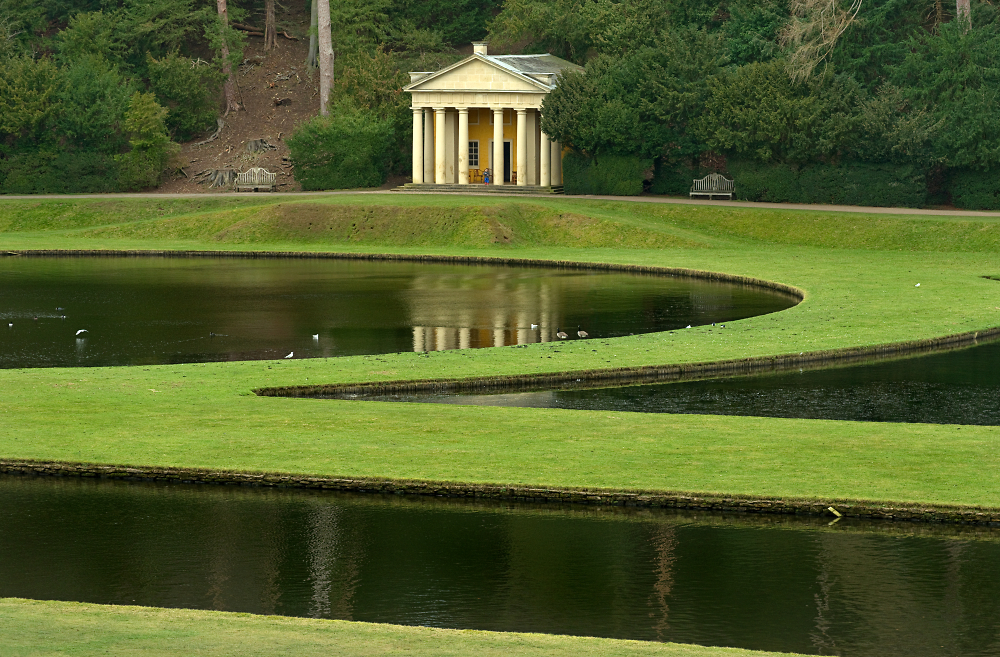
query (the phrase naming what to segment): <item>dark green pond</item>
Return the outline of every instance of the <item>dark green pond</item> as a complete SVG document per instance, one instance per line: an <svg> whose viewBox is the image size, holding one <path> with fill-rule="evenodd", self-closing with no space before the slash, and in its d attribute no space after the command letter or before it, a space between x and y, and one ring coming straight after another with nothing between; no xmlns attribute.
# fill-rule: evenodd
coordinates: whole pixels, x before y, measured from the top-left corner
<svg viewBox="0 0 1000 657"><path fill-rule="evenodd" d="M694 414L714 414L816 419L982 425L1000 425L1000 341L969 348L915 357L853 366L696 381L597 388L548 390L528 392L478 395L454 393L365 397L377 401L406 401L459 404Z"/></svg>
<svg viewBox="0 0 1000 657"><path fill-rule="evenodd" d="M488 504L425 498L362 496L207 486L162 485L88 480L0 477L0 596L209 609L460 628L575 634L844 656L1000 655L1000 530L844 520L828 527L829 519L697 514L630 509Z"/></svg>
<svg viewBox="0 0 1000 657"><path fill-rule="evenodd" d="M560 328L574 336L579 326L593 337L611 337L727 321L783 310L796 302L787 296L758 288L680 278L580 270L340 260L184 258L0 257L0 367L97 366L282 358L291 353L297 358L497 346L552 341Z"/></svg>

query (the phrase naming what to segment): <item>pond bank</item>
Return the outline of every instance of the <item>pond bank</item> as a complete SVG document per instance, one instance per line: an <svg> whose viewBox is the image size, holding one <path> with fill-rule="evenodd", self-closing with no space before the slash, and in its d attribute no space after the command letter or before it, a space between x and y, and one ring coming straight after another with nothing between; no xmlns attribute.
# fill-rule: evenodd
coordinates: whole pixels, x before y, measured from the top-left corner
<svg viewBox="0 0 1000 657"><path fill-rule="evenodd" d="M0 227L4 250L258 250L265 252L393 253L407 257L510 258L703 271L776 282L806 293L803 302L788 310L732 323L722 332L709 326L649 335L489 349L317 359L107 368L0 370L0 456L15 461L157 465L169 468L292 473L357 479L443 481L573 490L703 491L722 498L848 500L895 500L907 508L931 505L1000 508L1000 436L994 428L701 416L660 416L594 411L442 407L260 397L253 390L551 376L569 373L776 359L941 340L943 336L973 336L1000 325L1000 284L982 277L996 275L996 219L905 217L553 199L537 200L373 196L331 197L303 206L254 210L123 200L110 221L100 200L0 204L0 215L22 218ZM523 246L466 241L459 229L467 214L522 227ZM308 226L290 222L304 212L308 221L374 225L358 241L308 237ZM411 236L393 232L412 218L457 228ZM402 219L383 225L374 220L392 206Z"/></svg>
<svg viewBox="0 0 1000 657"><path fill-rule="evenodd" d="M414 656L454 657L472 655L479 657L507 657L512 654L527 657L604 657L612 655L626 657L777 657L789 654L704 646L582 637L461 630L224 612L0 598L0 641L16 655L38 655L78 651L82 654L129 653L153 657L183 655L213 656L294 654L299 657L326 657L332 653L346 657L403 654Z"/></svg>
<svg viewBox="0 0 1000 657"><path fill-rule="evenodd" d="M537 487L495 484L313 476L299 474L239 472L190 468L150 468L82 463L43 462L2 459L0 463L0 474L14 475L94 478L140 481L191 483L337 491L346 492L409 495L536 503L580 504L599 506L619 506L774 514L864 518L868 519L994 526L1000 526L1000 508L966 507L953 505L913 504L836 499L763 498L733 495L719 495L649 490L645 491L584 488Z"/></svg>

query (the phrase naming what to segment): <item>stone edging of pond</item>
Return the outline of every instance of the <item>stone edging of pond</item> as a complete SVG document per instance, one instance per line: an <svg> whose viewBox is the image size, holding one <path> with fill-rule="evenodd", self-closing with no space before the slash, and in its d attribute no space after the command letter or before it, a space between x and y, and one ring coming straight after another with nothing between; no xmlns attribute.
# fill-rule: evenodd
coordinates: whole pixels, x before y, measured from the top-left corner
<svg viewBox="0 0 1000 657"><path fill-rule="evenodd" d="M0 459L0 474L92 478L198 484L238 485L258 487L311 489L332 491L481 499L511 502L549 503L684 509L772 514L838 517L831 510L844 517L921 522L1000 526L1000 509L949 505L870 502L857 500L777 498L660 491L640 491L526 486L370 478L326 477L280 473L255 473L189 468L141 467L8 459Z"/></svg>
<svg viewBox="0 0 1000 657"><path fill-rule="evenodd" d="M656 365L547 373L449 379L402 380L370 383L325 384L255 388L254 393L260 396L285 397L316 397L343 398L348 395L365 396L379 396L397 394L487 391L500 390L550 389L572 384L574 388L597 387L609 384L638 384L776 372L805 367L812 368L872 359L887 359L972 345L983 339L1000 337L1000 326L980 331L965 332L936 338L888 344L772 356L681 364Z"/></svg>

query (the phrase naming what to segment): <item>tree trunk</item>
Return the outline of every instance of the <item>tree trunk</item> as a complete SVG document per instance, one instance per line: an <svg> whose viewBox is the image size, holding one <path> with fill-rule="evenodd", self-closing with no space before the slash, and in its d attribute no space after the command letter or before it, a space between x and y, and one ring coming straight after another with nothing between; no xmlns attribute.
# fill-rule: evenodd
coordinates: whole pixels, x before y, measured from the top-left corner
<svg viewBox="0 0 1000 657"><path fill-rule="evenodd" d="M334 78L334 56L332 44L331 22L329 4L329 0L315 0L318 4L317 14L318 18L318 59L320 82L320 114L324 116L329 114L328 106Z"/></svg>
<svg viewBox="0 0 1000 657"><path fill-rule="evenodd" d="M311 0L311 18L309 47L306 64L310 69L317 67L318 33L318 0Z"/></svg>
<svg viewBox="0 0 1000 657"><path fill-rule="evenodd" d="M227 0L217 0L217 8L221 23L221 55L223 62L223 72L226 77L224 85L224 92L226 105L225 116L231 111L238 111L240 107L237 101L235 83L235 79L230 60L230 53L226 39L228 28L228 19Z"/></svg>
<svg viewBox="0 0 1000 657"><path fill-rule="evenodd" d="M964 30L967 32L971 27L971 9L970 0L956 0L956 18L964 24Z"/></svg>
<svg viewBox="0 0 1000 657"><path fill-rule="evenodd" d="M276 47L276 39L275 0L265 0L265 12L266 16L265 20L264 39L264 50L267 51Z"/></svg>

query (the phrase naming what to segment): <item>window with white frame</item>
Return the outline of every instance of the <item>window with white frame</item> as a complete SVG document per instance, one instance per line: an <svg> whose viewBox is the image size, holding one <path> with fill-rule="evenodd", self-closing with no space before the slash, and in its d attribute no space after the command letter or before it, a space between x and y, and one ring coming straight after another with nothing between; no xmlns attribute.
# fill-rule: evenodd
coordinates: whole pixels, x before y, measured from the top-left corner
<svg viewBox="0 0 1000 657"><path fill-rule="evenodd" d="M473 140L469 142L469 153L468 160L470 168L479 168L479 140Z"/></svg>

